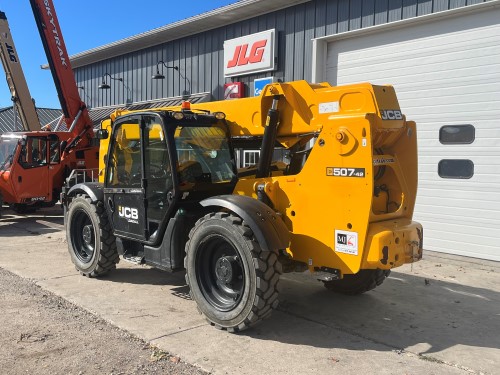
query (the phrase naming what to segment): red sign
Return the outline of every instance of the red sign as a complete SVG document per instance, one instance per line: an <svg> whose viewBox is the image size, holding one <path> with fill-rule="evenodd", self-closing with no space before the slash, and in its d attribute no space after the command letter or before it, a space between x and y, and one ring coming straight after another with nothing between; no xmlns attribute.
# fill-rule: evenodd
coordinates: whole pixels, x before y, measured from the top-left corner
<svg viewBox="0 0 500 375"><path fill-rule="evenodd" d="M244 83L242 82L233 82L231 83L226 83L224 86L224 98L225 100L241 98L244 97Z"/></svg>
<svg viewBox="0 0 500 375"><path fill-rule="evenodd" d="M224 73L226 77L248 74L265 71L274 70L275 52L275 29L266 31L225 41L224 44Z"/></svg>

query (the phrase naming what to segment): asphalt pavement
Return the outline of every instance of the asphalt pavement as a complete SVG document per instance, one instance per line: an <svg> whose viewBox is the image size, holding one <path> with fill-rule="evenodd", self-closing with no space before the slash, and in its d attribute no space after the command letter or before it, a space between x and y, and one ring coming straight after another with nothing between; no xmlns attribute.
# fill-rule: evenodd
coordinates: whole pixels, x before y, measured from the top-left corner
<svg viewBox="0 0 500 375"><path fill-rule="evenodd" d="M232 334L214 329L197 312L195 302L190 300L183 272L171 274L121 261L116 271L101 279L91 279L80 276L70 261L63 226L62 210L58 207L28 216L16 214L5 208L0 223L0 267L31 280L43 288L64 298L172 354L215 374L420 374L500 374L500 263L429 252L425 252L423 261L396 269L381 287L360 296L351 297L338 295L326 290L318 281L306 274L284 274L281 283L280 305L271 318L254 328L239 334Z"/></svg>

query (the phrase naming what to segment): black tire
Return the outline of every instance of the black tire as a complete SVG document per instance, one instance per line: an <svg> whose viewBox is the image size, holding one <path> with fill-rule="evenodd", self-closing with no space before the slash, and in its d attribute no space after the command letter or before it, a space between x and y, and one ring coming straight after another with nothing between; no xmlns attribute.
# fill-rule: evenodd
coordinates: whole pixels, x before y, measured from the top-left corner
<svg viewBox="0 0 500 375"><path fill-rule="evenodd" d="M98 277L103 275L116 268L116 265L119 261L115 238L113 234L105 211L102 202L92 203L89 197L85 195L78 195L69 205L65 226L69 252L73 263L78 271L83 275L89 277Z"/></svg>
<svg viewBox="0 0 500 375"><path fill-rule="evenodd" d="M264 251L255 239L252 230L238 217L228 213L219 212L208 214L199 220L190 232L186 248L185 266L186 270L186 279L192 299L196 302L199 310L212 326L232 332L241 331L254 325L271 315L272 310L278 306L278 285L282 268L277 256L277 251Z"/></svg>
<svg viewBox="0 0 500 375"><path fill-rule="evenodd" d="M391 271L390 270L372 269L361 270L356 274L345 275L343 279L328 281L324 281L324 285L327 289L336 293L348 295L357 295L372 290L383 283L386 277L388 277Z"/></svg>

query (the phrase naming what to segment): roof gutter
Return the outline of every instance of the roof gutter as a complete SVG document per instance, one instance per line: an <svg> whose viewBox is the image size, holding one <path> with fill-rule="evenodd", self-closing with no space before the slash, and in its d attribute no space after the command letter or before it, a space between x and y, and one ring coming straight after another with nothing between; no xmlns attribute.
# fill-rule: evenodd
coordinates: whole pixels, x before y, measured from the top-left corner
<svg viewBox="0 0 500 375"><path fill-rule="evenodd" d="M240 0L235 3L195 16L182 20L139 34L70 56L70 60L73 68L77 68L125 54L144 49L192 35L201 33L261 15L310 1L312 0ZM40 68L48 70L48 65L44 64Z"/></svg>

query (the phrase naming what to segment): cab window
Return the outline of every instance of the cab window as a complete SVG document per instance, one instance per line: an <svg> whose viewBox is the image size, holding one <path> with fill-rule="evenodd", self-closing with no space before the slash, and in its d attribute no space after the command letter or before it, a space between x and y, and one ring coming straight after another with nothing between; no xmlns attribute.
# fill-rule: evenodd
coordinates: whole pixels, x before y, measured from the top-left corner
<svg viewBox="0 0 500 375"><path fill-rule="evenodd" d="M217 183L228 182L232 181L235 177L231 155L225 132L221 129L217 127L178 127L175 133L175 141L177 153L179 178L181 185L187 183L206 182Z"/></svg>
<svg viewBox="0 0 500 375"><path fill-rule="evenodd" d="M20 154L19 159L19 164L24 168L34 168L48 165L47 164L47 142L46 138L42 137L28 137L23 143Z"/></svg>
<svg viewBox="0 0 500 375"><path fill-rule="evenodd" d="M125 122L117 125L115 127L113 144L108 165L107 184L110 187L141 187L141 144L139 119L130 119Z"/></svg>
<svg viewBox="0 0 500 375"><path fill-rule="evenodd" d="M58 164L60 161L60 142L57 138L57 140L54 139L49 141L49 160L51 164Z"/></svg>

